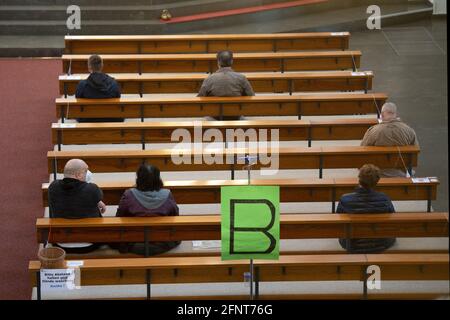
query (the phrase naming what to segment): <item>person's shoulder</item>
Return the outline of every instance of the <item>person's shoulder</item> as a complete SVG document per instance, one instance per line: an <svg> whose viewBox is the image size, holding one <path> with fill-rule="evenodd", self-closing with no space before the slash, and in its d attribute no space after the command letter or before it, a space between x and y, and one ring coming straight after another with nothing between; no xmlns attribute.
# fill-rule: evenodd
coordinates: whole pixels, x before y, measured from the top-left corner
<svg viewBox="0 0 450 320"><path fill-rule="evenodd" d="M52 190L60 187L61 180L53 180L55 181L51 182L48 188L50 190Z"/></svg>
<svg viewBox="0 0 450 320"><path fill-rule="evenodd" d="M377 196L375 197L381 201L391 201L390 197L386 194L382 192L377 191L373 191L375 196Z"/></svg>
<svg viewBox="0 0 450 320"><path fill-rule="evenodd" d="M99 186L97 184L93 183L89 183L85 182L83 186L84 190L89 191L95 192L99 190L101 190Z"/></svg>
<svg viewBox="0 0 450 320"><path fill-rule="evenodd" d="M349 202L354 200L356 196L356 193L352 192L354 193L347 193L342 195L340 199L341 202Z"/></svg>

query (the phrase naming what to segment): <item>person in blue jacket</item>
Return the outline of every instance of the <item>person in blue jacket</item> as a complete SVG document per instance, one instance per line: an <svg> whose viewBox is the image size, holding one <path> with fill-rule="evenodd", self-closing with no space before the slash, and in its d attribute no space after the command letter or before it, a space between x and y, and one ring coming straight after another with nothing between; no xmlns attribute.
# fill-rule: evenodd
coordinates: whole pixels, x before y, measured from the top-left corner
<svg viewBox="0 0 450 320"><path fill-rule="evenodd" d="M89 77L85 80L80 81L77 87L75 94L76 98L98 99L115 98L121 98L121 92L120 87L116 80L110 76L102 72L103 66L102 58L98 55L94 54L89 57L88 62L88 69L90 73ZM78 122L123 122L124 118L87 118L85 119L78 119Z"/></svg>
<svg viewBox="0 0 450 320"><path fill-rule="evenodd" d="M361 214L366 213L376 214L381 213L394 213L395 209L389 197L385 194L374 190L380 178L380 169L374 165L370 164L366 164L360 168L358 177L359 179L359 185L353 193L345 194L340 199L336 212L341 213ZM393 246L395 242L395 238L375 238L371 239L339 239L340 245L349 252L354 253L376 253L381 252Z"/></svg>

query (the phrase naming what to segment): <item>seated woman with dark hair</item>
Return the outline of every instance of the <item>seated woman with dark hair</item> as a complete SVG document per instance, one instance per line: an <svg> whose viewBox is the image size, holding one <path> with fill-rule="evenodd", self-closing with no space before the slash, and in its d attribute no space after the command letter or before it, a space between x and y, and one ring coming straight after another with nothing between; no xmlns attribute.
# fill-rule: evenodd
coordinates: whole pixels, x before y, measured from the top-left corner
<svg viewBox="0 0 450 320"><path fill-rule="evenodd" d="M142 164L137 171L136 186L125 191L119 203L116 215L118 217L141 217L164 216L175 216L179 215L179 209L170 191L163 188L163 183L160 177L160 172L158 168L154 166L146 164ZM179 245L180 241L170 241L166 242L149 242L149 255L156 255L170 250ZM128 243L127 245L122 244L119 249L122 253L131 252L136 254L145 255L144 243Z"/></svg>
<svg viewBox="0 0 450 320"><path fill-rule="evenodd" d="M359 172L359 187L352 193L344 194L341 198L336 211L338 213L349 213L353 214L364 213L394 213L395 209L389 197L385 194L374 190L380 178L380 169L372 164L367 164L362 166ZM376 253L381 252L393 246L395 242L395 238L374 238L372 239L339 239L340 245L350 253Z"/></svg>

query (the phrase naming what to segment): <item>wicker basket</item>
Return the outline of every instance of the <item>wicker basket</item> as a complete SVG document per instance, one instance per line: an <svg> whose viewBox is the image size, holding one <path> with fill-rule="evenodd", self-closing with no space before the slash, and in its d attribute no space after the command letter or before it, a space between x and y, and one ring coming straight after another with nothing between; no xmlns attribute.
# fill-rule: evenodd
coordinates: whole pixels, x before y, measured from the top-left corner
<svg viewBox="0 0 450 320"><path fill-rule="evenodd" d="M65 268L65 256L66 254L64 250L58 247L47 247L49 248L44 248L39 251L38 253L38 257L41 263L41 268L44 269L58 269Z"/></svg>

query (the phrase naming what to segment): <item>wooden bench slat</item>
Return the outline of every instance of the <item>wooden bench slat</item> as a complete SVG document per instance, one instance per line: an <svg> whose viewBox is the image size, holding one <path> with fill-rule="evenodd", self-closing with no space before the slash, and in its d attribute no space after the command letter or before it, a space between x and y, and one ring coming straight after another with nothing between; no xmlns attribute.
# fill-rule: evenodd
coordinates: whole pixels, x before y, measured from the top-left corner
<svg viewBox="0 0 450 320"><path fill-rule="evenodd" d="M261 53L237 53L233 55L233 69L238 72L274 71L273 72L295 71L328 70L340 70L351 69L355 71L360 67L361 51L324 51L320 52L283 52ZM107 73L121 73L190 72L214 72L218 69L216 54L208 54L111 54L102 55L103 63L103 71ZM68 73L79 73L88 72L87 63L89 55L62 55L63 67L63 72Z"/></svg>
<svg viewBox="0 0 450 320"><path fill-rule="evenodd" d="M316 33L289 33L267 34L222 34L200 35L162 35L140 36L65 36L65 52L74 54L111 53L187 53L216 52L223 50L232 50L233 52L278 51L305 50L332 50L336 49L343 50L348 49L350 33L346 32L320 32Z"/></svg>
<svg viewBox="0 0 450 320"><path fill-rule="evenodd" d="M274 95L270 96L260 95L249 97L212 97L154 98L150 97L136 98L104 99L88 99L60 98L56 99L56 111L58 117L65 118L111 117L130 118L152 118L218 116L222 115L231 116L297 116L361 114L378 114L382 106L387 99L387 95L380 93L372 94L333 94L289 95Z"/></svg>
<svg viewBox="0 0 450 320"><path fill-rule="evenodd" d="M338 91L372 90L372 85L373 73L369 71L361 72L337 71L330 72L303 72L281 73L256 73L246 74L247 78L251 84L255 92L269 92L290 93L302 91ZM204 79L206 79L207 74L191 73L154 74L146 73L140 74L119 73L117 74L111 74L121 86L122 94L170 93L193 93L198 92ZM60 93L64 95L74 95L78 82L87 78L88 74L78 74L76 75L62 75L59 77Z"/></svg>
<svg viewBox="0 0 450 320"><path fill-rule="evenodd" d="M253 180L252 185L276 185L280 186L280 202L327 202L338 201L343 194L351 192L358 186L358 182L357 178L337 178L335 179L285 179ZM220 203L220 188L223 186L243 186L248 184L248 180L191 180L187 181L165 181L165 187L170 189L178 204L193 204L216 203ZM375 190L386 193L393 200L426 200L430 202L436 199L437 189L439 182L437 179L429 182L413 182L411 178L381 178ZM123 192L127 189L133 187L135 181L116 181L114 182L104 182L98 183L104 194L104 202L110 205L118 204ZM49 199L47 193L49 183L43 183L42 187L43 202L46 207Z"/></svg>
<svg viewBox="0 0 450 320"><path fill-rule="evenodd" d="M259 150L255 148L217 148L209 150L196 149L192 146L188 149L132 150L71 151L49 151L47 155L49 173L58 173L63 171L66 162L73 158L79 158L85 160L93 172L133 172L144 161L150 162L162 171L200 171L223 170L233 171L242 169L246 164L242 158L246 155L256 155L260 157ZM319 169L321 178L322 169L341 168L358 168L367 163L372 163L381 168L397 168L404 169L404 165L411 169L417 165L418 157L420 150L419 146L383 147L347 146L345 147L310 147L280 148L276 150L269 150L273 161L277 155L277 169ZM272 167L273 163L263 164L259 159L253 169ZM214 163L206 164L203 159L199 164L194 160L198 157L205 159L209 156ZM183 163L177 163L174 159L180 152L183 156ZM182 160L177 157L177 162ZM215 153L212 159L211 153Z"/></svg>
<svg viewBox="0 0 450 320"><path fill-rule="evenodd" d="M370 127L378 123L377 119L351 119L325 120L312 122L303 120L275 120L207 121L195 122L187 121L147 122L99 123L78 123L72 124L52 123L52 140L54 144L58 144L60 151L61 145L75 144L120 143L126 144L133 143L170 143L172 133L178 129L188 130L193 137L195 128L203 136L207 129L216 129L221 131L225 138L227 129L238 130L254 129L260 141L264 139L270 141L272 136L266 130L277 129L279 141L308 141L309 147L316 140L360 140ZM265 131L269 134L265 138Z"/></svg>

